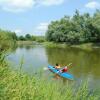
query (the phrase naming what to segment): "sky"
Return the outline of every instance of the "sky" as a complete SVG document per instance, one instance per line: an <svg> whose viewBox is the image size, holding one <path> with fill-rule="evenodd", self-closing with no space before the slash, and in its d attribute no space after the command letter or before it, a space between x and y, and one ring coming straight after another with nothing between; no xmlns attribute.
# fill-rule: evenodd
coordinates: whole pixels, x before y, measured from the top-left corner
<svg viewBox="0 0 100 100"><path fill-rule="evenodd" d="M16 32L17 35L23 35L27 34L36 35L44 35L47 29L48 29L48 25L49 25L51 21L59 20L60 19L66 15L71 16L74 14L76 9L80 11L81 15L82 14L86 12L92 14L94 13L96 9L100 9L100 0L0 0L0 28L4 30L7 30L11 31Z"/></svg>

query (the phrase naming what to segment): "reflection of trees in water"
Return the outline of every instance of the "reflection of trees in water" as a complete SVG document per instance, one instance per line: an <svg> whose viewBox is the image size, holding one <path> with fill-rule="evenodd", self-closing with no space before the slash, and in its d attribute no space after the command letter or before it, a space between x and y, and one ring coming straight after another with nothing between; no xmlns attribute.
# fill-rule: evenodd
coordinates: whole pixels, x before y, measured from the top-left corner
<svg viewBox="0 0 100 100"><path fill-rule="evenodd" d="M31 45L18 45L18 46L20 49L25 48L27 50L31 49L35 46Z"/></svg>
<svg viewBox="0 0 100 100"><path fill-rule="evenodd" d="M90 51L86 51L75 48L46 48L46 52L48 57L48 62L53 65L55 65L55 63L58 63L62 66L64 66L70 63L74 63L72 65L71 72L72 70L74 75L75 74L80 77L80 72L81 74L81 75L85 77L86 74L86 76L90 74L88 73L91 73L91 75L96 76L100 76L99 69L100 71L100 53L99 49L95 50L88 52Z"/></svg>
<svg viewBox="0 0 100 100"><path fill-rule="evenodd" d="M17 45L13 46L11 49L10 47L11 50L10 51L14 53L15 52L17 48L23 49L23 48L27 50L29 50L33 48L35 46L31 45Z"/></svg>
<svg viewBox="0 0 100 100"><path fill-rule="evenodd" d="M17 47L16 43L15 45L13 45L9 48L2 51L0 51L5 53L5 56L6 54L9 55L10 53L14 53L16 51Z"/></svg>

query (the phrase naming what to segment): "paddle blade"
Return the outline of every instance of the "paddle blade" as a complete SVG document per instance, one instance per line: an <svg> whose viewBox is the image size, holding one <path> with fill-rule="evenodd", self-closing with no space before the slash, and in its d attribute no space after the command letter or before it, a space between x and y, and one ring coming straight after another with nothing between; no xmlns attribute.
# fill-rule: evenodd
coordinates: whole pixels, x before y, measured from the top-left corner
<svg viewBox="0 0 100 100"><path fill-rule="evenodd" d="M48 70L48 68L46 67L44 67L43 70Z"/></svg>

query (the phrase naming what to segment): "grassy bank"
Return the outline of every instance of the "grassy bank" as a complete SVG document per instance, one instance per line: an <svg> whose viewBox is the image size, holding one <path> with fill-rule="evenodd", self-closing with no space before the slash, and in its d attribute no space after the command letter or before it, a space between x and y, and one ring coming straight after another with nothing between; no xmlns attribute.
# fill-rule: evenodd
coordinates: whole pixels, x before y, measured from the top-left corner
<svg viewBox="0 0 100 100"><path fill-rule="evenodd" d="M71 47L76 48L82 49L83 50L92 51L94 49L92 48L97 48L98 47L99 49L99 46L95 46L95 44L93 43L84 43L84 44L72 45L71 46Z"/></svg>
<svg viewBox="0 0 100 100"><path fill-rule="evenodd" d="M54 47L52 48L56 47L63 48L70 46L68 44L62 43L49 42L43 42L42 45L44 45L46 47L52 47L50 48Z"/></svg>
<svg viewBox="0 0 100 100"><path fill-rule="evenodd" d="M100 96L95 93L96 92L91 91L88 89L88 85L84 83L85 84L80 84L82 85L77 87L79 88L75 88L74 84L65 84L65 85L60 83L60 84L55 81L55 82L48 81L44 79L34 75L35 76L30 76L26 74L21 72L22 71L16 72L18 71L12 71L9 67L7 63L0 63L0 100L99 100L100 98L99 98ZM74 85L74 89L73 87Z"/></svg>
<svg viewBox="0 0 100 100"><path fill-rule="evenodd" d="M72 47L82 48L84 49L93 48L100 48L100 43L82 43L84 44L72 45Z"/></svg>
<svg viewBox="0 0 100 100"><path fill-rule="evenodd" d="M17 45L33 45L33 41L17 41Z"/></svg>
<svg viewBox="0 0 100 100"><path fill-rule="evenodd" d="M61 43L49 42L43 42L42 44L47 47L53 47L54 48L55 47L64 48L68 47L79 48L79 49L91 51L92 50L95 48L100 48L100 43L88 43L78 44L74 45L76 44L73 45L65 43Z"/></svg>

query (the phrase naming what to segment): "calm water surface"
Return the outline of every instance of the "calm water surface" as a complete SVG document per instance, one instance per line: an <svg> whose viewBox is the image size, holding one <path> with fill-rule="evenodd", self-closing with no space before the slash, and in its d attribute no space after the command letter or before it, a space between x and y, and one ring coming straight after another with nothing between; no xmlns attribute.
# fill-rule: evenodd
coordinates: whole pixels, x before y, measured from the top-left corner
<svg viewBox="0 0 100 100"><path fill-rule="evenodd" d="M23 65L22 70L26 72L31 74L35 72L34 71L41 69L48 66L48 64L55 65L55 63L59 63L62 66L64 66L70 63L72 63L72 67L69 68L69 72L74 75L77 80L78 81L79 81L83 80L88 79L89 82L92 88L99 88L100 86L100 49L94 49L90 51L82 50L74 48L50 48L44 47L40 45L36 45L34 46L21 46L16 48L16 50L11 53L8 57L8 58L12 63L13 61L14 66L13 67L14 69L18 69L20 67L18 67L22 59L23 61Z"/></svg>

